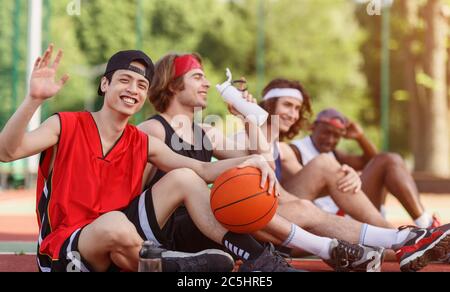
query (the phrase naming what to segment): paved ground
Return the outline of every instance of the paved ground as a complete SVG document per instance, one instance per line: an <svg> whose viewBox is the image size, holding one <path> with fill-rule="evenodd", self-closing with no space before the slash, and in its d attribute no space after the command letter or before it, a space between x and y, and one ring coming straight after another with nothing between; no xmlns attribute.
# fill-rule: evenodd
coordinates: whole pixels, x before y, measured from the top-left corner
<svg viewBox="0 0 450 292"><path fill-rule="evenodd" d="M35 212L35 196L34 191L21 190L23 191L4 192L0 191L0 271L36 271L35 256L22 254L35 254L36 250L35 240L37 239L38 230ZM437 213L441 218L443 222L450 222L450 192L448 195L442 194L437 195L429 194L422 195L422 202L430 213ZM410 218L395 198L389 196L386 207L388 220L398 226L412 223ZM320 261L302 261L294 263L296 267L315 271L327 271L330 269ZM450 265L436 265L424 270L427 271L445 271L450 272ZM398 271L398 265L395 263L387 263L383 267L384 271Z"/></svg>
<svg viewBox="0 0 450 292"><path fill-rule="evenodd" d="M2 192L0 190L0 241L35 241L37 237L38 227L35 212L36 200L34 191L24 191Z"/></svg>
<svg viewBox="0 0 450 292"><path fill-rule="evenodd" d="M4 192L0 191L0 241L35 241L38 231L35 211L35 196L34 191L23 191ZM438 194L440 195L426 194L422 196L422 200L429 212L438 214L441 218L443 222L450 222L450 193L447 195ZM406 212L394 197L389 197L387 203L387 219L397 225L412 224L411 220Z"/></svg>
<svg viewBox="0 0 450 292"><path fill-rule="evenodd" d="M0 255L0 272L37 272L36 261L35 256L29 255ZM296 268L302 270L306 270L312 272L332 272L333 270L321 260L294 260L290 263ZM450 265L436 264L430 264L420 272L450 272ZM400 272L398 263L386 262L383 264L382 271L385 272Z"/></svg>

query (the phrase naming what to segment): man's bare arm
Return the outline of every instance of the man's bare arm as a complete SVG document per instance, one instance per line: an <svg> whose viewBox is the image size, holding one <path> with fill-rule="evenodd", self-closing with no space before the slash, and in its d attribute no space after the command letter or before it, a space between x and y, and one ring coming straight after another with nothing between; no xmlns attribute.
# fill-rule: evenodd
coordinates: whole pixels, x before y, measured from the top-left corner
<svg viewBox="0 0 450 292"><path fill-rule="evenodd" d="M263 132L259 127L253 128L250 132L246 129L246 134L242 134L242 138L239 134L231 137L224 136L218 129L204 125L203 128L212 142L213 144L213 153L216 158L221 159L225 159L236 158L255 154L264 156L266 160L273 169L275 169L275 165L271 148Z"/></svg>
<svg viewBox="0 0 450 292"><path fill-rule="evenodd" d="M280 152L282 165L283 181L286 180L286 181L290 179L299 172L303 169L295 154L289 145L281 141L280 146Z"/></svg>
<svg viewBox="0 0 450 292"><path fill-rule="evenodd" d="M247 140L245 144L248 147L243 149L239 143L219 133L215 133L217 141L222 145L228 145L225 149L214 147L214 154L217 158L222 159L233 158L253 154L263 155L269 163L272 168L275 169L275 163L273 162L272 151L272 145L268 142L265 134L260 127L250 120L245 118L238 110L236 110L232 104L228 104L229 112L240 119L243 123L245 127L246 138ZM246 89L246 81L245 77L241 77L241 87L239 88L243 93L242 97L249 102L257 104L257 100Z"/></svg>
<svg viewBox="0 0 450 292"><path fill-rule="evenodd" d="M190 169L197 173L205 182L209 183L213 182L216 178L224 172L234 167L252 166L260 169L262 173L262 184L269 180L271 188L275 187L278 192L278 186L274 172L263 158L257 155L238 158L219 161L214 163L206 163L180 155L174 152L164 143L156 137L149 136L149 156L148 160L157 167L165 172L169 172L176 169L185 168Z"/></svg>
<svg viewBox="0 0 450 292"><path fill-rule="evenodd" d="M341 164L345 164L350 166L356 170L362 170L368 162L376 156L378 151L375 146L365 135L363 129L359 125L354 122L350 122L347 128L346 134L343 138L348 139L355 140L363 151L363 155L353 155L341 152L342 151L336 151L336 155L338 160Z"/></svg>
<svg viewBox="0 0 450 292"><path fill-rule="evenodd" d="M60 122L58 116L52 116L34 131L26 133L22 132L22 137L18 137L16 141L20 139L20 142L15 145L8 143L8 141L15 141L9 138L12 136L21 136L19 132L11 135L7 132L11 129L5 128L0 135L0 162L9 162L28 157L33 155L38 154L54 145L58 142L60 131ZM10 125L12 129L15 124L13 120ZM20 117L19 113L18 117Z"/></svg>
<svg viewBox="0 0 450 292"><path fill-rule="evenodd" d="M68 76L64 75L59 81L55 81L56 73L63 54L59 51L54 62L51 62L53 50L53 44L47 50L43 56L38 58L35 64L31 77L29 94L15 113L9 120L0 134L0 160L6 162L12 161L39 153L57 143L60 131L60 123L58 117L52 117L37 129L31 132L27 133L27 127L33 115L42 103L46 100L57 94L68 80Z"/></svg>

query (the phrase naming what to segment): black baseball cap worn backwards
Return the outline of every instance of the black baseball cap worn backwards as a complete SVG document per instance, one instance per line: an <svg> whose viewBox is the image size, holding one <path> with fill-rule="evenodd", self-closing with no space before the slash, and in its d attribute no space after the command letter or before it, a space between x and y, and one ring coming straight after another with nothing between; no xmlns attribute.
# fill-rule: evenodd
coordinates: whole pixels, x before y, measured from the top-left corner
<svg viewBox="0 0 450 292"><path fill-rule="evenodd" d="M154 65L150 57L143 52L138 50L129 50L125 51L121 51L112 56L109 60L103 77L118 70L129 70L139 74L143 76L150 82L153 77L154 73ZM144 70L135 66L131 65L132 62L138 62L145 66ZM103 97L104 93L101 89L101 83L98 89L98 94Z"/></svg>

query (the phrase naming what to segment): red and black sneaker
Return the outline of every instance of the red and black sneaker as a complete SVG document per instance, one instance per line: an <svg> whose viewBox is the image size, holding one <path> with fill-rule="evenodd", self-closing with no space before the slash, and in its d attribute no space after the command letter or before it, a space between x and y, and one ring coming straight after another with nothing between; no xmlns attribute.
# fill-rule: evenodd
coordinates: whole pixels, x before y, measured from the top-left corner
<svg viewBox="0 0 450 292"><path fill-rule="evenodd" d="M430 261L438 261L445 257L450 251L450 224L447 224L433 229L429 229L412 227L406 227L402 229L411 228L406 240L401 244L392 248L396 251L397 258L400 264L400 267L403 272L415 272L425 267Z"/></svg>

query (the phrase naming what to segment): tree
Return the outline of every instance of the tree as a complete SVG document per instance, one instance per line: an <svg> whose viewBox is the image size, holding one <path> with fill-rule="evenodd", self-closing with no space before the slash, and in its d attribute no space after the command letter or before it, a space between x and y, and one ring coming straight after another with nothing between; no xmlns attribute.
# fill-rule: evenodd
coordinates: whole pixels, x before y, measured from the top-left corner
<svg viewBox="0 0 450 292"><path fill-rule="evenodd" d="M424 84L427 101L424 105L423 111L425 118L424 146L425 153L427 154L424 165L419 165L419 167L434 174L447 176L450 175L450 169L449 142L448 135L449 131L448 118L448 96L446 72L447 70L447 51L448 33L449 33L447 20L443 13L444 9L442 0L429 0L425 6L425 20L426 26L424 59L423 66L425 75L433 81L429 84Z"/></svg>
<svg viewBox="0 0 450 292"><path fill-rule="evenodd" d="M423 143L421 143L422 134L425 130L424 117L421 113L421 108L423 108L425 101L425 97L420 91L416 79L421 64L420 60L420 56L414 48L417 43L417 35L419 31L419 3L416 1L400 0L400 17L404 20L403 33L403 45L401 50L402 56L403 73L404 79L403 81L405 90L408 94L409 140L415 160L415 165L416 169L421 169L425 159Z"/></svg>
<svg viewBox="0 0 450 292"><path fill-rule="evenodd" d="M282 0L266 2L267 16L267 53L266 64L268 80L275 77L284 76L288 78L299 79L313 98L313 106L316 113L326 107L335 107L341 110L352 119L374 121L375 106L368 97L366 77L360 71L363 61L360 49L363 39L363 31L359 26L354 14L355 4L350 1L325 1Z"/></svg>
<svg viewBox="0 0 450 292"><path fill-rule="evenodd" d="M442 13L445 4L450 4L449 0L426 0L422 1L396 0L392 9L392 20L391 25L392 37L390 41L391 57L391 122L390 127L392 144L390 149L405 154L412 152L415 170L446 177L449 173L450 158L448 154L450 137L448 123L449 118L448 109L448 94L447 65L448 18L444 17ZM368 16L361 10L357 17L370 34L362 49L365 59L364 72L368 79L376 81L369 83L370 91L375 99L379 96L379 81L375 79L380 75L379 62L379 56L376 52L380 49L379 42L380 29L378 17Z"/></svg>

